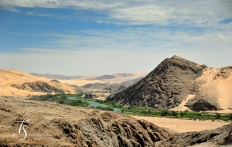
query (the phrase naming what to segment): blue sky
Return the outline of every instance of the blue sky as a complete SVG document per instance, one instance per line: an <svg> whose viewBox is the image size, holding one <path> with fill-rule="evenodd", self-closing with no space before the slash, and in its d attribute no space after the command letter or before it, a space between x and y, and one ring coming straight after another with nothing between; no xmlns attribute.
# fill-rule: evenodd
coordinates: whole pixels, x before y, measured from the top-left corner
<svg viewBox="0 0 232 147"><path fill-rule="evenodd" d="M119 73L134 73L149 72L153 69L163 60L174 55L178 55L201 64L205 64L213 67L232 66L232 0L180 0L176 1L148 0L120 0L116 1L102 0L95 1L91 0L0 0L0 68L5 69L18 69L26 72L47 73L69 75L97 75Z"/></svg>

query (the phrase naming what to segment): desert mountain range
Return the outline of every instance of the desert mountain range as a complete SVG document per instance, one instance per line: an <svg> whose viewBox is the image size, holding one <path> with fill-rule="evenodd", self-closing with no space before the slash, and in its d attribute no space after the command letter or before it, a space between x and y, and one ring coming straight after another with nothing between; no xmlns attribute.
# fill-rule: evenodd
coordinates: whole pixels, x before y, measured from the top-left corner
<svg viewBox="0 0 232 147"><path fill-rule="evenodd" d="M187 109L196 110L228 110L232 109L232 67L230 66L225 67L216 69L205 65L201 65L178 56L174 56L164 60L152 71L145 77L143 78L135 84L123 90L113 94L106 99L126 106L132 106L149 107L167 109L183 110Z"/></svg>
<svg viewBox="0 0 232 147"><path fill-rule="evenodd" d="M216 69L205 65L201 65L183 58L176 56L164 60L152 71L148 75L144 74L124 74L126 73L98 76L87 76L68 80L50 79L45 77L32 75L16 70L0 70L0 96L16 96L39 95L50 93L70 93L74 94L76 93L102 90L106 90L110 84L112 94L106 99L126 106L134 106L158 108L165 109L184 110L189 109L199 111L213 110L228 111L232 110L232 93L231 89L232 85L232 67L230 66Z"/></svg>
<svg viewBox="0 0 232 147"><path fill-rule="evenodd" d="M69 93L74 94L88 91L105 90L109 85L112 91L117 91L127 87L135 83L140 79L147 74L127 74L121 73L112 75L94 76L87 76L83 77L77 76L66 76L60 75L44 74L38 75L40 74L30 74L26 73L16 70L6 70L0 69L0 96L20 96L37 95L41 95L49 93L64 93L68 94Z"/></svg>

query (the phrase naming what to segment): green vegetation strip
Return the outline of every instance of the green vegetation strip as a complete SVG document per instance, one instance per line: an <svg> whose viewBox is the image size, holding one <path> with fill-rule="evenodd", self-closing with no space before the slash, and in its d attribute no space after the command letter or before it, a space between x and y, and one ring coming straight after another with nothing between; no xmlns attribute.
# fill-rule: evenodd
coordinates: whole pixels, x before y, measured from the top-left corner
<svg viewBox="0 0 232 147"><path fill-rule="evenodd" d="M80 94L59 94L51 95L53 94L49 94L45 95L31 98L33 100L43 100L56 102L62 104L70 105L73 106L88 107L89 103L84 101L93 101L98 102L98 103L107 105L108 107L97 106L95 107L90 107L92 108L110 111L113 111L113 108L120 108L122 109L122 113L130 115L147 116L158 117L179 118L183 118L195 120L211 120L213 121L217 119L218 120L228 121L231 120L232 122L232 113L226 114L215 113L199 112L184 110L186 111L177 111L158 109L137 107L129 107L127 108L121 105L108 101L86 98L82 98ZM76 100L72 100L66 99L69 97L74 97L78 99Z"/></svg>

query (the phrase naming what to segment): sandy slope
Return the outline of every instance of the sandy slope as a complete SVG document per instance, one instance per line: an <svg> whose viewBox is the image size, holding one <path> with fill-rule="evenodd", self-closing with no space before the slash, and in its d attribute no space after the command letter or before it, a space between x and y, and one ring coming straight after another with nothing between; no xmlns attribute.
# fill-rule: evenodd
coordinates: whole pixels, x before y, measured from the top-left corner
<svg viewBox="0 0 232 147"><path fill-rule="evenodd" d="M46 78L39 78L26 73L21 72L16 70L6 70L0 69L0 86L5 86L9 84L13 84L13 83L15 84L27 81L29 82L39 80L46 80ZM48 82L48 79L47 80Z"/></svg>
<svg viewBox="0 0 232 147"><path fill-rule="evenodd" d="M49 81L51 80L43 77L37 77L17 70L6 70L0 69L0 96L18 96L37 95L42 95L47 93L37 92L33 92L24 90L20 90L16 88L11 87L12 84L22 84L26 82L31 82L42 81L48 83L48 84L65 90L66 91L73 93L75 93L75 91L73 87L67 84L60 83L56 83Z"/></svg>
<svg viewBox="0 0 232 147"><path fill-rule="evenodd" d="M199 78L196 81L198 85L200 85L199 91L198 95L201 96L207 100L211 102L216 103L220 106L219 107L225 111L230 111L229 108L232 108L232 84L232 69L220 68L219 69L207 68L207 70L205 70L203 75Z"/></svg>
<svg viewBox="0 0 232 147"><path fill-rule="evenodd" d="M180 105L174 108L170 109L171 110L179 110L184 111L185 110L189 110L189 108L185 106L187 102L191 99L195 97L195 95L188 95L187 98L182 101Z"/></svg>
<svg viewBox="0 0 232 147"><path fill-rule="evenodd" d="M180 105L172 109L175 110L182 110L182 111L187 109L188 108L184 106L187 102L188 101L195 98L201 98L206 100L214 104L217 104L222 110L217 112L221 112L223 113L228 112L232 112L232 69L228 68L229 67L215 69L213 68L207 67L204 71L202 76L198 78L195 82L198 87L198 92L194 94L196 95L190 95L187 97L185 99Z"/></svg>

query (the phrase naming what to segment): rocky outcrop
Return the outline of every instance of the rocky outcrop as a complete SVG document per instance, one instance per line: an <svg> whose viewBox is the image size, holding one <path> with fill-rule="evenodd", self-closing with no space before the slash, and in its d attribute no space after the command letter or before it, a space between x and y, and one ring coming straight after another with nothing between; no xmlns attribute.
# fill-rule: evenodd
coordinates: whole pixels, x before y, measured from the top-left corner
<svg viewBox="0 0 232 147"><path fill-rule="evenodd" d="M22 84L13 84L10 86L21 90L25 90L33 92L37 92L52 93L65 93L64 90L57 88L48 84L48 83L40 81L36 81L38 82L26 82Z"/></svg>
<svg viewBox="0 0 232 147"><path fill-rule="evenodd" d="M198 89L196 83L195 85L195 80L203 74L203 70L207 66L197 64L193 62L182 58L177 56L173 56L172 58L167 58L145 77L135 84L123 90L109 96L107 100L115 102L122 105L131 106L151 107L156 108L172 108L178 106L188 94L194 94Z"/></svg>
<svg viewBox="0 0 232 147"><path fill-rule="evenodd" d="M75 125L63 120L55 120L51 123L58 125L59 127L69 139L72 143L82 147L88 147L92 146L97 147L123 147L121 146L128 147L142 147L153 146L155 142L166 139L171 133L146 121L141 120L127 119L126 118L120 119L116 119L119 117L116 113L106 112L100 115L100 117L91 117L81 120L77 123Z"/></svg>
<svg viewBox="0 0 232 147"><path fill-rule="evenodd" d="M156 146L163 147L178 147L195 146L199 145L199 147L202 146L220 146L225 145L232 146L232 125L230 124L219 128L218 128L214 130L209 130L198 132L192 132L177 134L161 142L156 143Z"/></svg>
<svg viewBox="0 0 232 147"><path fill-rule="evenodd" d="M210 111L215 110L213 111L221 110L220 107L217 106L219 105L213 104L204 99L194 99L189 101L188 101L186 106L190 108L191 110L198 111Z"/></svg>
<svg viewBox="0 0 232 147"><path fill-rule="evenodd" d="M214 76L214 80L220 78L220 77L224 79L226 79L231 75L232 67L232 66L229 66L221 68L219 72Z"/></svg>
<svg viewBox="0 0 232 147"><path fill-rule="evenodd" d="M9 99L5 102L0 104L1 109L0 110L0 121L1 125L0 134L0 146L15 146L19 147L28 146L66 146L89 147L153 147L155 142L162 141L174 134L145 120L138 120L132 117L114 112L107 112L98 110L62 105L51 103L38 102L29 100L20 101L20 100ZM25 135L23 131L13 138L12 134L18 132L20 124L14 121L28 120L29 119L31 119L23 124L29 126L26 130L28 135L25 140L21 140Z"/></svg>

